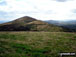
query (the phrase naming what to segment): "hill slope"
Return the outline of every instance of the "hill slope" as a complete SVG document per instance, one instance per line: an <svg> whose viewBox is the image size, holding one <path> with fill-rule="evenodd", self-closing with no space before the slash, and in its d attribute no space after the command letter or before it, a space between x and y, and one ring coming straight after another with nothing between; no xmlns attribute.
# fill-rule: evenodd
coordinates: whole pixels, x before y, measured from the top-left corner
<svg viewBox="0 0 76 57"><path fill-rule="evenodd" d="M38 20L35 19L31 17L25 16L26 17L22 17L13 21L2 24L0 24L0 31L55 31L53 32L60 31L64 31L66 30L62 28L51 24L49 24L45 22Z"/></svg>

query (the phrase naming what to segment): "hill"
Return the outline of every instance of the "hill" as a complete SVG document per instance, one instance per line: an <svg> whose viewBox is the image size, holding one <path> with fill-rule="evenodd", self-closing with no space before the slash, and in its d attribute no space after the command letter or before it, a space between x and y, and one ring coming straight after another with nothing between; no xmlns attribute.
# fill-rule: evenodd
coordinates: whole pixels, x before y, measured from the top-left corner
<svg viewBox="0 0 76 57"><path fill-rule="evenodd" d="M62 28L55 25L49 24L47 23L36 19L28 16L24 16L26 17L22 17L17 19L10 22L4 23L5 24L0 24L0 31L52 31L56 32L61 31L66 31L66 30Z"/></svg>
<svg viewBox="0 0 76 57"><path fill-rule="evenodd" d="M72 32L76 32L76 20L69 20L71 21L66 21L65 24L62 24L61 27L66 28L70 31Z"/></svg>
<svg viewBox="0 0 76 57"><path fill-rule="evenodd" d="M56 25L61 27L65 29L67 29L68 32L76 32L76 20L63 21L59 21L51 20L46 20L48 21L44 21L50 24Z"/></svg>

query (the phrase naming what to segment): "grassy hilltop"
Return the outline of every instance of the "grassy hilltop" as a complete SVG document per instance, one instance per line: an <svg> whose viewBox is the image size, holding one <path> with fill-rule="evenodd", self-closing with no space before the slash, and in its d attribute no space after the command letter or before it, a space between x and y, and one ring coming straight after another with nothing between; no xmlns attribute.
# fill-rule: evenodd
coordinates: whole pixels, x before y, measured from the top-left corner
<svg viewBox="0 0 76 57"><path fill-rule="evenodd" d="M76 34L75 33L71 33L59 32L0 32L0 57L59 57L59 53L62 52L76 52Z"/></svg>

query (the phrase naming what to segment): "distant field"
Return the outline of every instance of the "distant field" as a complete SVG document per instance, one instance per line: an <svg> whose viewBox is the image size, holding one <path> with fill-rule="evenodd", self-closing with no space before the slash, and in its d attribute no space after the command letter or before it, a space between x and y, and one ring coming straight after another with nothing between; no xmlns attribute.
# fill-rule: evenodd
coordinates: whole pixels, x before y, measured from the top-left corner
<svg viewBox="0 0 76 57"><path fill-rule="evenodd" d="M62 32L0 32L0 57L59 57L59 53L62 52L76 52L76 33L72 33L66 32L68 33Z"/></svg>

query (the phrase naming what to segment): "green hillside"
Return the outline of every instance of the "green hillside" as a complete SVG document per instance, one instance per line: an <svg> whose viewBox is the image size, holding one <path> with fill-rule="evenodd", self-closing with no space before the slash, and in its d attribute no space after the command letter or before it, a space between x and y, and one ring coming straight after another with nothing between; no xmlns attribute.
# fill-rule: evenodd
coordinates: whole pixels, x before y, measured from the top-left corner
<svg viewBox="0 0 76 57"><path fill-rule="evenodd" d="M44 22L31 17L25 16L26 17L22 17L10 22L2 24L0 24L0 31L47 31L56 32L63 31L67 31L67 30L57 26L50 24Z"/></svg>
<svg viewBox="0 0 76 57"><path fill-rule="evenodd" d="M72 33L58 32L0 32L0 57L60 57L59 53L62 52L76 52L76 33Z"/></svg>

